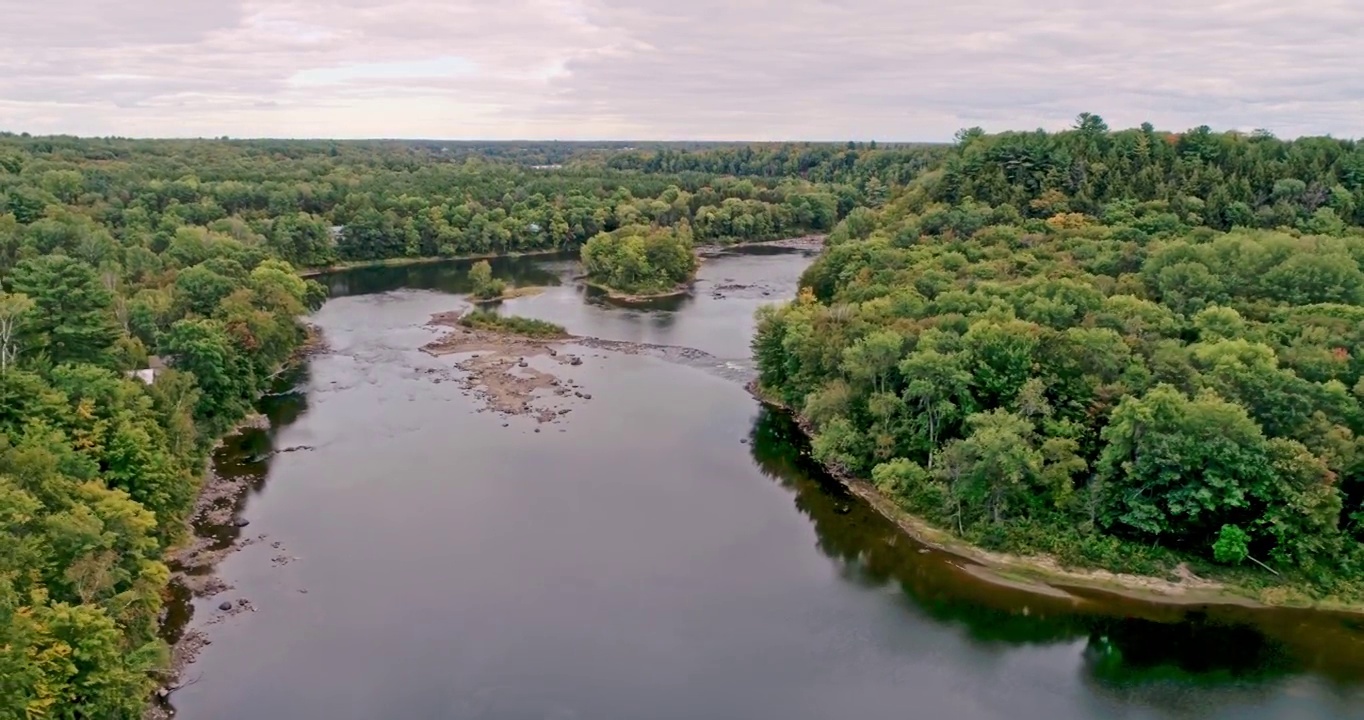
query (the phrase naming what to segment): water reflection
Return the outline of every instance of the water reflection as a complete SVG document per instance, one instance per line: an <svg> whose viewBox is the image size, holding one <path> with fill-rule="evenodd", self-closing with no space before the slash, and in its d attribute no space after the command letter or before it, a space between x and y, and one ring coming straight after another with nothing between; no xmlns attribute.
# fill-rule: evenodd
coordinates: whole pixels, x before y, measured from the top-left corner
<svg viewBox="0 0 1364 720"><path fill-rule="evenodd" d="M477 260L452 260L399 266L376 266L326 273L315 278L328 288L330 297L339 297L380 293L403 289L426 289L452 294L464 294L473 290L467 278L469 269ZM576 253L561 253L529 256L488 258L494 276L514 286L555 286L560 284L576 259Z"/></svg>
<svg viewBox="0 0 1364 720"><path fill-rule="evenodd" d="M232 516L238 516L253 495L257 495L264 489L269 473L270 461L275 450L274 441L279 432L302 417L307 409L307 388L310 368L306 361L288 368L272 381L270 389L257 403L257 409L267 421L264 427L246 427L226 436L212 454L211 465L213 473L221 478L243 482L247 490L233 499ZM161 636L169 643L176 643L183 635L194 615L193 596L187 588L177 582L168 587ZM194 535L205 541L207 550L224 550L242 538L246 530L231 523L215 523L207 519L197 519L190 524ZM186 570L188 575L204 575L216 572L216 568L209 565Z"/></svg>
<svg viewBox="0 0 1364 720"><path fill-rule="evenodd" d="M1203 685L1273 679L1302 669L1285 646L1267 638L1255 628L1243 625L1223 625L1195 615L1186 622L1166 624L1137 620L1094 619L1084 654L1085 670L1102 684L1123 687L1146 683L1175 681Z"/></svg>
<svg viewBox="0 0 1364 720"><path fill-rule="evenodd" d="M910 610L962 628L970 642L982 645L1047 645L1084 641L1082 669L1091 684L1114 691L1161 683L1208 687L1226 684L1264 683L1310 669L1351 685L1364 679L1364 633L1348 627L1349 616L1233 607L1170 607L1123 599L1051 598L991 584L968 572L969 563L916 543L826 475L809 456L807 443L789 416L763 408L750 434L752 455L764 473L795 493L795 505L814 523L821 552L838 563L848 581L868 586L898 586Z"/></svg>

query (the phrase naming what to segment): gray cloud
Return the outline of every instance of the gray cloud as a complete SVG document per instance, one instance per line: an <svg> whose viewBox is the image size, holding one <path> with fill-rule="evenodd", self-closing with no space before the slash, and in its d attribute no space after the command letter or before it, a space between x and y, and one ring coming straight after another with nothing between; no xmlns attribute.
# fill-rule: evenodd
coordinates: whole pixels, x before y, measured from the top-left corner
<svg viewBox="0 0 1364 720"><path fill-rule="evenodd" d="M4 28L0 30L0 37L10 49L49 51L86 48L104 48L166 43L191 43L200 41L213 31L234 26L241 22L243 15L242 3L238 0L78 0L70 2L60 0L56 2L9 2L4 11Z"/></svg>
<svg viewBox="0 0 1364 720"><path fill-rule="evenodd" d="M977 124L993 129L1066 126L1079 110L1097 111L1118 127L1150 120L1162 127L1270 128L1285 136L1304 134L1364 135L1364 79L1354 67L1364 48L1364 4L1353 0L1223 0L1209 4L1177 0L961 0L953 4L918 0L501 0L494 2L427 0L59 0L7 11L0 33L0 129L83 134L764 139L948 139L957 128Z"/></svg>

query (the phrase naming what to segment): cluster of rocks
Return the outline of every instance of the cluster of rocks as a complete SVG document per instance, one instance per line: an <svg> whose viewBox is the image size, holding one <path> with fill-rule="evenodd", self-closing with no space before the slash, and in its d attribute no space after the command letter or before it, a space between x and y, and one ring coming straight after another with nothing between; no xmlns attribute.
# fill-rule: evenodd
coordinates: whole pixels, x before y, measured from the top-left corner
<svg viewBox="0 0 1364 720"><path fill-rule="evenodd" d="M736 283L728 279L712 288L711 295L712 299L724 299L727 297L726 293L750 292L755 291L764 297L769 297L774 293L773 289L765 285L757 284L744 284Z"/></svg>

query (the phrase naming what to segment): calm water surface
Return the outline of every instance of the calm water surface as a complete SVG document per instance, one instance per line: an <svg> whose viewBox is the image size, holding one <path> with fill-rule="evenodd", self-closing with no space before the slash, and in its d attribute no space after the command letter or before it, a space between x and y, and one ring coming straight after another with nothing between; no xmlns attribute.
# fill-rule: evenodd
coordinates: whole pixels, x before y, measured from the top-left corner
<svg viewBox="0 0 1364 720"><path fill-rule="evenodd" d="M226 559L218 569L233 591L192 605L193 620L212 639L174 698L180 717L195 720L545 719L632 720L891 718L957 719L1364 718L1364 623L1331 615L1231 608L1168 609L1130 601L1040 598L983 584L949 558L919 547L819 475L787 419L761 410L742 387L755 308L790 296L809 256L789 253L729 254L705 262L695 296L646 309L614 308L573 283L570 259L522 259L495 262L498 275L549 290L506 303L503 311L552 320L581 335L699 348L714 358L680 364L652 357L583 349L584 365L555 370L592 394L556 426L479 412L479 402L424 370L453 364L417 351L438 333L422 326L432 313L461 307L465 263L355 271L326 278L335 296L315 317L332 346L299 373L291 390L265 400L274 427L237 436L218 457L218 470L257 477L243 508L249 527L217 532L262 539ZM217 602L247 597L256 610L215 622Z"/></svg>

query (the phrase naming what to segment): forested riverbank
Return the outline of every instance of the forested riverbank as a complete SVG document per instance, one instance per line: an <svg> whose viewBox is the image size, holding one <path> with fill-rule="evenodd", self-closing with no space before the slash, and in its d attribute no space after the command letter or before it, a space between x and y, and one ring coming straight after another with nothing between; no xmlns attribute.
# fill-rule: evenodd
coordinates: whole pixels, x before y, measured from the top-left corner
<svg viewBox="0 0 1364 720"><path fill-rule="evenodd" d="M764 311L754 343L764 392L797 410L813 430L815 452L823 462L869 480L902 508L984 549L1047 557L1061 565L1163 577L1190 573L1223 581L1268 603L1357 605L1364 596L1359 433L1364 432L1359 354L1364 284L1364 150L1351 141L1215 134L1203 127L1180 135L1140 129L1111 133L1095 116L1082 116L1071 132L996 135L965 131L941 166L906 185L878 211L855 210L830 236L825 253L804 276L799 299L785 307Z"/></svg>
<svg viewBox="0 0 1364 720"><path fill-rule="evenodd" d="M251 409L269 379L306 339L300 317L324 303L326 291L295 268L420 262L427 258L578 252L590 279L618 292L650 296L686 286L697 272L696 246L828 233L827 246L792 304L763 311L753 346L764 392L806 418L819 460L871 481L902 508L982 549L1048 555L1063 565L1162 576L1180 568L1254 591L1265 602L1353 604L1363 595L1364 362L1358 358L1364 316L1364 151L1350 141L1139 129L1112 133L1095 116L1082 116L1072 132L990 135L968 130L954 147L803 144L666 145L84 139L0 134L0 649L0 711L17 716L135 718L170 662L156 631L169 579L165 558L181 541L211 447Z"/></svg>
<svg viewBox="0 0 1364 720"><path fill-rule="evenodd" d="M298 317L321 302L322 289L299 278L289 265L228 238L213 239L201 228L179 227L165 233L160 247L131 242L125 247L89 214L102 209L76 200L47 206L46 216L26 225L0 215L10 259L3 263L4 291L0 293L0 527L0 711L10 717L138 717L150 690L172 673L169 655L157 632L168 580L166 553L186 539L185 524L198 492L208 455L218 438L247 414L268 380L307 338Z"/></svg>
<svg viewBox="0 0 1364 720"><path fill-rule="evenodd" d="M743 162L724 171L667 173L608 167L603 158L621 149L608 145L451 144L376 142L81 139L0 134L0 524L0 714L17 716L128 718L139 716L150 691L173 674L168 650L156 634L170 577L165 558L182 542L211 447L247 414L271 377L306 339L299 318L326 298L322 285L301 278L295 268L415 262L428 258L513 255L574 250L598 234L639 227L682 227L707 243L771 239L825 230L883 188L881 176L916 162L927 151L781 145L730 148ZM819 175L818 181L760 167L791 162Z"/></svg>
<svg viewBox="0 0 1364 720"><path fill-rule="evenodd" d="M324 278L335 297L312 318L332 342L289 387L289 409L244 439L247 467L228 454L223 469L252 487L240 510L251 526L219 530L243 545L218 566L225 592L196 602L193 622L211 642L172 699L181 717L280 715L354 720L442 708L492 707L492 714L713 717L752 707L757 717L875 716L933 698L947 717L970 716L991 691L996 717L1094 718L1126 714L1243 718L1335 718L1358 702L1363 657L1358 619L1325 612L1248 608L1184 596L1192 605L1145 602L1077 586L1040 594L1038 584L914 542L820 472L786 416L761 410L744 391L754 307L796 294L798 277L814 258L809 250L752 248L708 257L689 296L638 308L602 302L582 289L571 257L491 261L493 276L512 286L541 285L543 293L507 301L497 309L501 318L529 318L563 327L566 335L547 342L455 327L471 287L468 262L356 271ZM696 680L685 687L654 682L663 667ZM244 600L256 611L220 611L219 602Z"/></svg>

